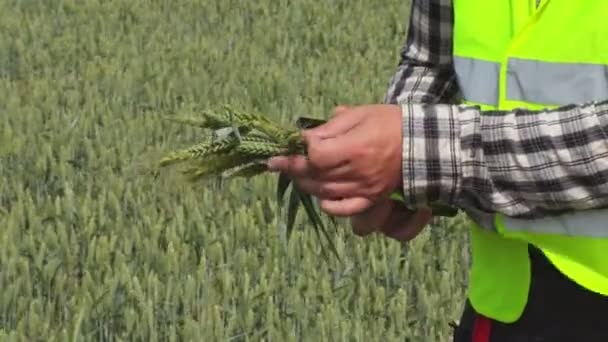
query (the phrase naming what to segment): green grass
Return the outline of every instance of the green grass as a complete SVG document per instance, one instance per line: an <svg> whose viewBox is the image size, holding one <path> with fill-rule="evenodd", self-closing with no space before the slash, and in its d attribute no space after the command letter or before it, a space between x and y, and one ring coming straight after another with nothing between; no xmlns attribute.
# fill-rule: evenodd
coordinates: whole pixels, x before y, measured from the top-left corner
<svg viewBox="0 0 608 342"><path fill-rule="evenodd" d="M409 5L404 1L220 0L184 1L20 1L0 0L0 337L2 341L142 340L249 341L446 341L451 333L448 322L459 317L465 291L468 265L466 222L460 217L432 227L410 244L401 244L378 235L362 239L353 235L345 222L341 222L335 240L343 262L324 259L315 235L302 217L286 251L283 247L277 227L274 197L276 178L267 175L252 181L235 180L221 190L211 187L192 187L167 177L156 182L141 171L165 152L194 143L198 130L160 120L166 113L229 104L242 109L268 114L271 119L287 123L300 116L326 118L335 104L380 103L397 62L406 27Z"/></svg>

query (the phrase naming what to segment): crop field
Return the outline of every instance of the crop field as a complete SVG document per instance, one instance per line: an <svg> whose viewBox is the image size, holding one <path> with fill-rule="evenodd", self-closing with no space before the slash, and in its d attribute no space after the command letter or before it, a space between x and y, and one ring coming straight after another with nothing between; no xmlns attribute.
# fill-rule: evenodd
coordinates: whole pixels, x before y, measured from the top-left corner
<svg viewBox="0 0 608 342"><path fill-rule="evenodd" d="M238 179L222 185L206 184L189 185L170 175L154 178L147 170L164 152L197 142L198 130L162 120L165 115L179 111L194 111L225 104L264 115L288 125L299 115L327 119L335 104L364 104L381 102L397 62L407 27L409 3L401 0L261 1L212 0L0 1L0 341L448 341L451 335L450 321L459 319L466 290L469 257L466 219L460 216L434 224L411 243L400 243L377 234L362 239L352 233L347 220L341 219L334 237L341 260L325 256L304 215L298 216L297 229L286 247L281 241L275 196L276 175L263 175L250 180Z"/></svg>

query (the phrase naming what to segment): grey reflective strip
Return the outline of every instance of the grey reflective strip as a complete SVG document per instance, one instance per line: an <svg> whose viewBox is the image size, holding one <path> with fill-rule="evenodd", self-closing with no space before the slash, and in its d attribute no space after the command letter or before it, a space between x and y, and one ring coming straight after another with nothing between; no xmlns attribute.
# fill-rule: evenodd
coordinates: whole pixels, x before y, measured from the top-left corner
<svg viewBox="0 0 608 342"><path fill-rule="evenodd" d="M494 106L498 105L498 90L500 67L500 63L491 62L465 57L454 56L454 66L460 88L464 98L468 101Z"/></svg>
<svg viewBox="0 0 608 342"><path fill-rule="evenodd" d="M603 101L608 99L608 66L599 64L565 63L544 62L514 58L509 58L506 77L506 99L545 105L566 105L576 103L585 103L593 101ZM500 64L477 59L454 56L454 66L458 80L464 99L473 102L496 106L498 105L498 88L500 77Z"/></svg>
<svg viewBox="0 0 608 342"><path fill-rule="evenodd" d="M463 211L476 223L478 227L495 232L499 231L498 230L495 224L495 214L482 211L475 208L467 208Z"/></svg>
<svg viewBox="0 0 608 342"><path fill-rule="evenodd" d="M608 210L587 210L553 217L549 217L537 220L523 220L503 217L503 222L506 230L511 231L537 233L560 234L558 235L598 238L608 238Z"/></svg>
<svg viewBox="0 0 608 342"><path fill-rule="evenodd" d="M570 63L554 63L512 58L508 61L507 76L507 86L506 95L507 99L515 100L532 103L551 105L565 105L575 103L584 103L594 101L602 101L608 99L608 69L607 65Z"/></svg>

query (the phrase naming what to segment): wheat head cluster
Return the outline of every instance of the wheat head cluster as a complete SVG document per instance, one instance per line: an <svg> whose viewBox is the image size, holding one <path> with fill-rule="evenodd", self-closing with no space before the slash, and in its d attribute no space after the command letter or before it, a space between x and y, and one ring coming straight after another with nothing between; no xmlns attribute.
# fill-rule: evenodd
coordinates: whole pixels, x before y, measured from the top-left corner
<svg viewBox="0 0 608 342"><path fill-rule="evenodd" d="M168 118L168 120L201 128L211 130L205 141L185 149L172 152L160 160L159 166L164 167L180 163L189 165L180 171L186 175L190 181L197 181L207 177L216 177L229 178L237 176L244 177L251 177L267 171L265 160L273 156L289 154L305 154L305 145L297 130L282 127L262 116L237 110L229 106L224 106L218 111L204 111L197 117L184 117Z"/></svg>
<svg viewBox="0 0 608 342"><path fill-rule="evenodd" d="M209 131L202 142L181 150L171 152L159 161L159 168L178 165L186 165L180 171L190 183L207 179L224 180L239 177L250 178L268 171L266 160L274 156L299 154L306 155L306 146L299 129L322 123L322 120L303 118L299 119L295 128L284 127L271 121L262 115L237 110L225 104L218 110L203 111L195 117L172 117L167 120L201 128ZM311 195L304 193L286 175L280 174L277 185L277 199L280 216L283 198L291 185L291 192L289 196L286 221L281 221L283 235L287 241L293 229L298 210L302 205L314 228L318 238L323 234L332 252L339 257L335 247L319 213L319 209ZM329 217L335 228L336 219Z"/></svg>

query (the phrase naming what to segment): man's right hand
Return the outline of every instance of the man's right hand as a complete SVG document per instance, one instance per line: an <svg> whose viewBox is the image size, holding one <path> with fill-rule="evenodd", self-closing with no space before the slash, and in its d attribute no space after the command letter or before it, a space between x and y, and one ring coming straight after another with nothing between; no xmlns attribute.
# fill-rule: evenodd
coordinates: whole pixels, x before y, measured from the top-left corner
<svg viewBox="0 0 608 342"><path fill-rule="evenodd" d="M391 238L400 241L408 241L416 237L432 219L432 213L430 209L421 209L413 211L388 198L382 198L366 211L360 214L351 217L351 225L354 233L360 236L365 236L374 232L380 232Z"/></svg>

